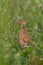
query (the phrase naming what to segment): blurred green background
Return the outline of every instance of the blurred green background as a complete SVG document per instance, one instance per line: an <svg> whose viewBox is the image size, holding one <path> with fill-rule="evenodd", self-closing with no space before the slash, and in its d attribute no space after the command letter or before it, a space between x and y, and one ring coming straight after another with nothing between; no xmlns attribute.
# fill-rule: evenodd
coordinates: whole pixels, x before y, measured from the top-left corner
<svg viewBox="0 0 43 65"><path fill-rule="evenodd" d="M0 0L0 65L43 65L43 0ZM20 24L19 26L18 21L20 18L24 19L26 22L26 28L29 34L30 33L32 37L32 38L30 46L26 47L24 50L20 50L19 43L17 39L20 28Z"/></svg>

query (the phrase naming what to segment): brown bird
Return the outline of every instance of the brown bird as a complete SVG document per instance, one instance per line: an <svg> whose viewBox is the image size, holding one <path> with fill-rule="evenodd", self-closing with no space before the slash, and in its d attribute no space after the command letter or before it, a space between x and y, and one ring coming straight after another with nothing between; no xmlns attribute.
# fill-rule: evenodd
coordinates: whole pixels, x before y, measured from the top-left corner
<svg viewBox="0 0 43 65"><path fill-rule="evenodd" d="M21 26L21 28L19 34L19 40L20 48L23 49L24 49L24 46L29 44L29 43L31 39L30 33L29 35L26 29L26 22L24 20L20 19L19 22Z"/></svg>

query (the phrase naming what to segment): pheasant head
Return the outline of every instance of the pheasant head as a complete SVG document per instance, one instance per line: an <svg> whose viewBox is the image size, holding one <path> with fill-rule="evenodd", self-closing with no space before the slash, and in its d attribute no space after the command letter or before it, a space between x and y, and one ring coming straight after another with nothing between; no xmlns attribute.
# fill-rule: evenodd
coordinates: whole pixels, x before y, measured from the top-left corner
<svg viewBox="0 0 43 65"><path fill-rule="evenodd" d="M26 23L24 20L20 19L19 22L22 28L25 27Z"/></svg>

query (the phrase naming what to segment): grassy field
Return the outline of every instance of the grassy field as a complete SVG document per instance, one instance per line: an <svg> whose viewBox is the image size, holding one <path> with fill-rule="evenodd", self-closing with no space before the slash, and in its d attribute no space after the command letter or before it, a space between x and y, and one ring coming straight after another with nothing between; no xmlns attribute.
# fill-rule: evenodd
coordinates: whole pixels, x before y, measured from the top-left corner
<svg viewBox="0 0 43 65"><path fill-rule="evenodd" d="M0 65L43 65L43 0L0 0ZM20 50L18 39L17 39L20 28L20 25L18 24L18 20L21 18L26 21L26 28L29 34L30 33L32 37L32 38L30 46L26 47L24 50Z"/></svg>

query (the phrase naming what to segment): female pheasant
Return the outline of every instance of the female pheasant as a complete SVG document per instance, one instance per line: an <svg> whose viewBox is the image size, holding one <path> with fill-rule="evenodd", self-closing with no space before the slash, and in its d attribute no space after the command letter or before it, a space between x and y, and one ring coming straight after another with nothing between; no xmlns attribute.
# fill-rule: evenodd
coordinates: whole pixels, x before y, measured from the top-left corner
<svg viewBox="0 0 43 65"><path fill-rule="evenodd" d="M31 40L31 36L27 33L26 26L25 28L26 22L24 20L20 19L19 22L21 26L21 28L19 34L19 38L20 48L23 49L24 49L24 46L29 44L30 40Z"/></svg>

